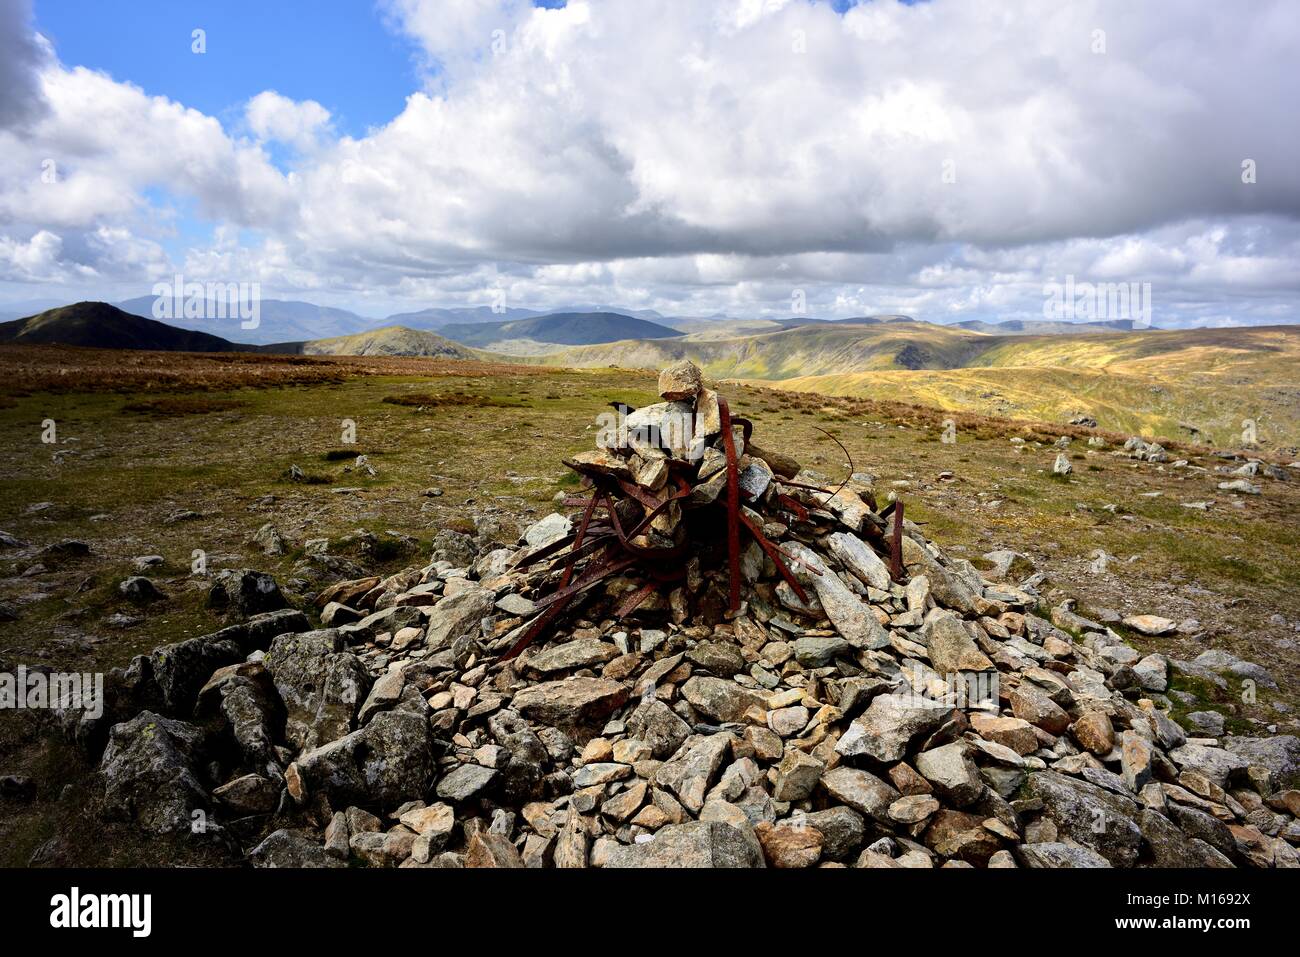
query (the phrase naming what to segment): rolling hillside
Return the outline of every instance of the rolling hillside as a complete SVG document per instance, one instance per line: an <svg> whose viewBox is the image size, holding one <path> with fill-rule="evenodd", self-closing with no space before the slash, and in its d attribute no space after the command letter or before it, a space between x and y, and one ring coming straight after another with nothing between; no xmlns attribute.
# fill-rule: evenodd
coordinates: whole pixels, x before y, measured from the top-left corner
<svg viewBox="0 0 1300 957"><path fill-rule="evenodd" d="M1246 418L1256 420L1261 442L1277 448L1300 444L1300 328L1291 326L1189 330L1104 331L1081 335L991 335L924 323L821 324L728 339L686 338L669 341L634 341L567 349L539 360L558 366L657 368L679 357L691 357L713 378L746 380L790 390L889 399L1004 416L1063 421L1082 414L1095 418L1103 428L1186 439L1197 433L1204 442L1234 443Z"/></svg>
<svg viewBox="0 0 1300 957"><path fill-rule="evenodd" d="M433 332L396 326L391 326L372 331L346 336L315 340L296 344L298 353L308 355L399 356L465 359L477 358L475 351L461 346Z"/></svg>
<svg viewBox="0 0 1300 957"><path fill-rule="evenodd" d="M612 365L652 368L686 355L694 360L710 375L717 378L784 379L807 375L907 368L956 368L968 364L988 347L993 338L948 327L916 322L844 321L840 322L814 322L776 331L717 339L694 335L672 340L636 340L566 349L544 358L547 364L594 367Z"/></svg>
<svg viewBox="0 0 1300 957"><path fill-rule="evenodd" d="M607 343L633 339L642 340L656 340L680 337L679 331L652 321L618 313L602 312L567 312L496 323L468 323L447 325L441 328L442 335L462 344L510 355L539 355L567 346Z"/></svg>
<svg viewBox="0 0 1300 957"><path fill-rule="evenodd" d="M45 311L40 314L0 324L0 341L18 344L56 344L100 348L206 352L229 351L253 351L253 347L235 343L211 334L178 328L158 321L137 316L104 302L81 302Z"/></svg>

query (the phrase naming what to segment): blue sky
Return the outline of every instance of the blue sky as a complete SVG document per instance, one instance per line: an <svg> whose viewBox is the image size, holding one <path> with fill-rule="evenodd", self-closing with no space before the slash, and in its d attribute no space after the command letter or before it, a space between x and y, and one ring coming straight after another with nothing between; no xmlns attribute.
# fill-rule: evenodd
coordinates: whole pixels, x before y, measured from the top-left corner
<svg viewBox="0 0 1300 957"><path fill-rule="evenodd" d="M124 4L99 0L36 0L36 27L51 39L63 62L106 71L118 80L133 83L152 94L163 94L226 122L236 122L246 100L269 88L295 100L314 99L331 111L337 129L346 135L363 136L368 128L388 122L401 112L406 97L418 87L419 48L399 32L388 29L374 4L365 0L325 0L313 3L268 0L130 0ZM207 52L200 57L192 53L192 30L206 30Z"/></svg>
<svg viewBox="0 0 1300 957"><path fill-rule="evenodd" d="M401 113L407 96L420 87L420 48L392 25L371 0L325 0L313 3L248 0L131 0L126 4L94 0L36 0L36 27L49 38L63 62L106 72L116 80L133 84L152 95L163 95L220 120L232 133L241 130L246 101L268 89L294 100L314 100L329 110L336 133L359 138ZM182 258L185 249L211 240L213 224L197 214L194 201L156 186L142 193L153 206L173 211L173 231L158 238L161 246L175 258ZM293 153L273 141L265 146L271 159L282 171L289 167ZM193 30L204 29L205 53L195 54Z"/></svg>
<svg viewBox="0 0 1300 957"><path fill-rule="evenodd" d="M1063 5L1037 0L874 0L568 0L3 0L0 4L0 301L133 297L180 271L198 281L260 283L266 297L310 300L378 316L436 305L481 306L505 291L509 305L541 309L596 303L682 315L783 315L802 299L811 314L907 313L943 321L1041 317L1045 286L1066 281L1153 283L1157 324L1263 323L1300 319L1300 131L1289 95L1300 28L1291 0L1255 0L1249 18L1224 5L1118 0ZM205 30L206 53L190 51L195 28Z"/></svg>

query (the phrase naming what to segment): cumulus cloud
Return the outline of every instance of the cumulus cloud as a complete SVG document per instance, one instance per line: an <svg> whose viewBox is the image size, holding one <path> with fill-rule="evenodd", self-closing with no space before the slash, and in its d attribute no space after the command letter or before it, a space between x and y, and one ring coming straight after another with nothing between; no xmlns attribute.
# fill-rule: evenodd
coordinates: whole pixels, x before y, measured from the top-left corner
<svg viewBox="0 0 1300 957"><path fill-rule="evenodd" d="M335 137L324 105L264 91L245 105L246 141L185 106L77 67L28 65L50 110L29 140L0 141L0 233L26 244L42 229L64 238L122 224L140 236L166 225L166 212L143 198L151 187L196 200L202 216L228 230L184 256L195 268L256 270L266 284L291 290L382 291L395 299L471 303L505 287L515 304L544 308L582 300L687 313L781 314L801 291L815 312L913 311L932 318L1023 317L1041 306L1042 284L1067 276L1163 284L1183 315L1211 308L1297 316L1296 225L1300 218L1300 127L1287 119L1297 26L1286 1L1262 0L1244 11L1221 5L1000 2L868 3L839 14L829 3L800 0L572 0L561 9L534 8L527 0L382 0L382 11L428 56L425 83L392 121L361 138ZM60 190L49 190L31 172L49 154L67 169ZM264 151L273 140L296 150L288 174L279 173ZM1243 162L1258 181L1243 183Z"/></svg>
<svg viewBox="0 0 1300 957"><path fill-rule="evenodd" d="M0 129L22 129L45 109L36 73L49 55L47 45L32 31L32 12L30 0L8 0L0 5Z"/></svg>
<svg viewBox="0 0 1300 957"><path fill-rule="evenodd" d="M274 91L265 91L250 99L244 112L249 127L260 140L274 140L290 145L302 153L314 152L318 147L322 136L329 133L330 112L315 100L294 101Z"/></svg>

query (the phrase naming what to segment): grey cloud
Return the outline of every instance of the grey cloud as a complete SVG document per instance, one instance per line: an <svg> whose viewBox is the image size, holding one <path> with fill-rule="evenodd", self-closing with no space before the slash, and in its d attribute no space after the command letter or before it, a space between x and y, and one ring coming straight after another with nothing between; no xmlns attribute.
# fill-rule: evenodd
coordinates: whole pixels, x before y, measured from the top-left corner
<svg viewBox="0 0 1300 957"><path fill-rule="evenodd" d="M0 0L0 129L23 130L42 114L46 107L39 82L38 72L47 55L32 30L32 12L30 0Z"/></svg>

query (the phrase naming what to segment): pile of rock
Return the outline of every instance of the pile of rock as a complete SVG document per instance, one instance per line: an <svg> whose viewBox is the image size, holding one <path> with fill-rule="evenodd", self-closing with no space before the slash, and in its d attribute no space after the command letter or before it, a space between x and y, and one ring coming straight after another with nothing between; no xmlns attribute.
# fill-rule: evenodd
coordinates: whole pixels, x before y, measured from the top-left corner
<svg viewBox="0 0 1300 957"><path fill-rule="evenodd" d="M388 577L340 581L318 594L319 629L294 609L264 611L242 624L155 651L113 678L102 718L68 711L68 725L89 749L101 748L106 812L157 830L221 834L259 865L450 867L827 866L900 867L1297 866L1300 742L1295 738L1192 737L1168 715L1169 661L1137 653L1107 627L1076 616L1039 617L1038 579L989 582L968 561L947 557L895 508L878 512L865 475L831 492L822 478L754 445L746 422L726 429L727 409L688 366L661 379L665 403L631 413L627 440L569 460L591 485L582 515L550 515L527 530L521 549L496 548L458 565L444 559ZM655 427L674 408L692 413L699 428L683 443ZM263 594L253 583L229 581L228 592Z"/></svg>

